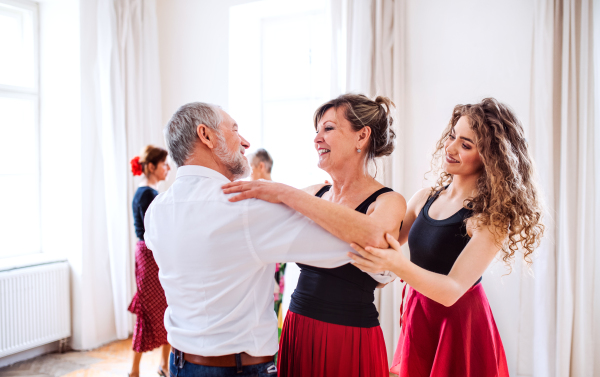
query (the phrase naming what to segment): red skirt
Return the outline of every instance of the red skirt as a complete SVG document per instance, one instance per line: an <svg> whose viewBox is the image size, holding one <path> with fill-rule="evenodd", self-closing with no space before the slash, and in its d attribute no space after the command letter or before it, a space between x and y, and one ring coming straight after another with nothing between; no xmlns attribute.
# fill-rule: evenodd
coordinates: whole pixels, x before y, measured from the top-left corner
<svg viewBox="0 0 600 377"><path fill-rule="evenodd" d="M386 349L382 332L380 326L369 328L352 327L327 323L288 311L285 319L280 342L278 360L279 377L334 377L338 376L351 377L389 377Z"/></svg>
<svg viewBox="0 0 600 377"><path fill-rule="evenodd" d="M159 269L153 257L152 252L146 246L145 241L138 241L136 247L136 252L135 256L136 262L135 270L137 291L133 298L128 310L136 315L136 320L132 343L133 350L137 352L146 352L168 343L166 330L164 326L164 315L167 305L164 291L159 281L158 274Z"/></svg>
<svg viewBox="0 0 600 377"><path fill-rule="evenodd" d="M500 377L509 376L504 349L485 293L481 283L471 288L451 307L446 307L411 289L408 297L403 325L391 372L396 373L401 377L456 377Z"/></svg>

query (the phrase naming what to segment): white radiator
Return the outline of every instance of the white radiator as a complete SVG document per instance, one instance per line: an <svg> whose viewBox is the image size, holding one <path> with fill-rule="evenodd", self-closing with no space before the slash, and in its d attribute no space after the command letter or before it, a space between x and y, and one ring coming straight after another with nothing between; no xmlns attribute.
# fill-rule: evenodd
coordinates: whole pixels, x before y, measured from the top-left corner
<svg viewBox="0 0 600 377"><path fill-rule="evenodd" d="M67 262L61 262L0 272L0 358L9 355L69 337L71 332L70 307L69 267Z"/></svg>

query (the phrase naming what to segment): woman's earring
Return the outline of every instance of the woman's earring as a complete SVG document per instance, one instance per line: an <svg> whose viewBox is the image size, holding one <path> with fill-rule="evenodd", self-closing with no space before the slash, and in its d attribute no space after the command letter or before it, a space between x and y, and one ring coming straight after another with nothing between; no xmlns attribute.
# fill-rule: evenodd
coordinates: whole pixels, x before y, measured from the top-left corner
<svg viewBox="0 0 600 377"><path fill-rule="evenodd" d="M359 153L361 152L361 149L358 149L356 150L358 154Z"/></svg>

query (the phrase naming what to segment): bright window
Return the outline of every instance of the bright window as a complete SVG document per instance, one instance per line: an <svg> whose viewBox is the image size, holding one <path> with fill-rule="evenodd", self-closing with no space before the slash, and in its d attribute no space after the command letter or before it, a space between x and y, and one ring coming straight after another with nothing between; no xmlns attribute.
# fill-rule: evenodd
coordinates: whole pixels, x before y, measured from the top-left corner
<svg viewBox="0 0 600 377"><path fill-rule="evenodd" d="M264 147L274 159L273 179L299 188L328 180L328 175L317 167L318 155L314 148L315 130L313 124L313 115L318 106L329 100L330 82L329 78L330 64L330 28L326 11L327 1L313 1L307 0L281 1L265 0L237 6L230 8L230 45L229 112L239 124L241 134L251 142L251 151Z"/></svg>
<svg viewBox="0 0 600 377"><path fill-rule="evenodd" d="M0 0L0 149L7 158L0 166L0 258L41 252L40 240L39 141L38 54L38 13L36 3L26 1Z"/></svg>

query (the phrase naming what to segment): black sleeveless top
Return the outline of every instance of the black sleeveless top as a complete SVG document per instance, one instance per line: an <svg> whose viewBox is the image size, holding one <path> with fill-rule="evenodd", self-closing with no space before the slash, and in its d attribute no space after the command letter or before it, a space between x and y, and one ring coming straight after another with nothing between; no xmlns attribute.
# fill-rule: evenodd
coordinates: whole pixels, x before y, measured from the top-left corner
<svg viewBox="0 0 600 377"><path fill-rule="evenodd" d="M289 310L295 313L324 322L347 326L368 328L378 326L378 313L374 304L374 291L379 283L370 276L350 263L339 267L330 269L316 267L300 264L301 272L296 289L292 295ZM375 192L357 207L356 211L366 214L368 207L382 194L393 190L386 187ZM328 185L323 187L315 196L320 197L332 187Z"/></svg>
<svg viewBox="0 0 600 377"><path fill-rule="evenodd" d="M414 222L409 233L408 242L410 250L410 261L427 270L441 274L448 275L457 259L470 240L467 232L465 220L472 215L472 211L463 207L456 213L447 219L441 220L436 220L431 218L428 213L431 205L438 197L442 190L429 197L418 216ZM478 284L482 280L481 276L474 285Z"/></svg>

